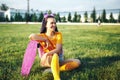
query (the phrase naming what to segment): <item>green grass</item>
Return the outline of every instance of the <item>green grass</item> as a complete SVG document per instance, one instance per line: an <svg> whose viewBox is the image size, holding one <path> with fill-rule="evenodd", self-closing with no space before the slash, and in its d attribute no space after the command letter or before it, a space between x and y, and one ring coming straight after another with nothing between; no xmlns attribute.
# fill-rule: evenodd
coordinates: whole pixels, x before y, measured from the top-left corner
<svg viewBox="0 0 120 80"><path fill-rule="evenodd" d="M65 72L61 72L61 79L64 80L120 80L120 26L103 26L99 27L87 25L76 25L58 25L59 31L61 31L63 35L63 44L65 59L73 58L77 58L82 61L80 62L82 63L80 67L74 70ZM32 33L39 33L40 27L40 25L36 24L18 24L20 25L14 24L0 24L0 80L53 80L53 78L52 74L43 74L44 68L43 68L39 65L39 61L40 61L38 56L36 56L35 62L31 70L30 75L26 78L22 77L20 74L21 67L24 53L26 48L29 41L28 36Z"/></svg>

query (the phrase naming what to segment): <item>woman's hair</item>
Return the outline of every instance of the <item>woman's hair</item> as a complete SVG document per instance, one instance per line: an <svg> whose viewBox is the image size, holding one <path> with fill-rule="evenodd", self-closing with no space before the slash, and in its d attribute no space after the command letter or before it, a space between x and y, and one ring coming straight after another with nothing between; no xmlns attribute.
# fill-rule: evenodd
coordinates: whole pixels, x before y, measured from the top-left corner
<svg viewBox="0 0 120 80"><path fill-rule="evenodd" d="M40 33L45 33L46 31L46 26L48 17L49 18L55 18L53 14L45 14L43 19L41 28ZM57 26L56 25L55 31L58 32Z"/></svg>

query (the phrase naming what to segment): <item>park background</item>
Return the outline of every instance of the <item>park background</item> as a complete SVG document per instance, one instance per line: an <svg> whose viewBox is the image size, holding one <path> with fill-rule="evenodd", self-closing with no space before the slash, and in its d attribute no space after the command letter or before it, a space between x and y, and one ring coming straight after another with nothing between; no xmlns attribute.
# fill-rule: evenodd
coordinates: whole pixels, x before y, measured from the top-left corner
<svg viewBox="0 0 120 80"><path fill-rule="evenodd" d="M70 2L67 0L60 3L61 2L60 0L54 1L46 1L28 0L19 1L11 0L13 1L8 0L4 1L5 0L1 0L0 3L0 22L42 22L43 17L45 13L52 14L50 13L54 14L57 22L66 22L89 23L95 23L99 21L103 22L104 23L120 23L120 7L119 5L120 1L118 0L110 0L103 1L105 0L97 1L90 0L86 1L76 0L75 1L71 0ZM18 4L20 5L15 5ZM46 5L43 5L44 4Z"/></svg>

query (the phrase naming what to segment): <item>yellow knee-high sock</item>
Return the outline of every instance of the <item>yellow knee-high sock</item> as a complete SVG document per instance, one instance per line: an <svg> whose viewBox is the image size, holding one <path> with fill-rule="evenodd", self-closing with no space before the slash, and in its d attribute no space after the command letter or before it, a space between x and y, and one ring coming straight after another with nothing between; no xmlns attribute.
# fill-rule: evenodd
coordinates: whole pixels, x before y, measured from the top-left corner
<svg viewBox="0 0 120 80"><path fill-rule="evenodd" d="M67 71L72 70L80 66L79 65L78 63L74 61L69 61L71 62L68 62L64 64L61 66L60 67L60 71Z"/></svg>
<svg viewBox="0 0 120 80"><path fill-rule="evenodd" d="M53 74L54 80L60 80L60 76L59 63L59 58L57 54L54 54L52 58L51 67L51 68Z"/></svg>

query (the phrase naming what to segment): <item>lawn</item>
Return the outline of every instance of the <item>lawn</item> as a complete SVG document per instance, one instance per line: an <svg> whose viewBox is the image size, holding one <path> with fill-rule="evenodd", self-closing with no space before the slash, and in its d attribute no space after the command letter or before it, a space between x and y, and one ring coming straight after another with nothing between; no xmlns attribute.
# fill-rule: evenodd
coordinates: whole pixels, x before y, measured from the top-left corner
<svg viewBox="0 0 120 80"><path fill-rule="evenodd" d="M80 62L82 63L80 67L74 70L65 72L61 72L61 80L120 80L120 26L109 26L104 26L98 27L94 25L58 25L58 28L61 33L62 31L63 37L63 46L65 59L73 58L77 58L82 61ZM31 70L30 75L26 78L21 76L20 72L23 58L25 50L29 41L28 36L32 33L39 33L41 24L0 24L0 80L53 80L53 77L51 73L43 74L44 68L41 67L39 63L40 61L39 57L37 55L34 64Z"/></svg>

